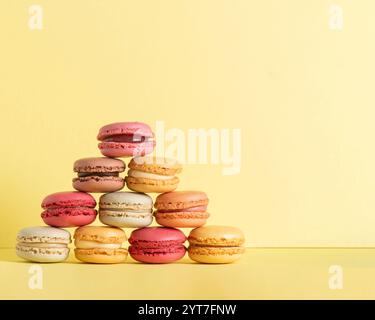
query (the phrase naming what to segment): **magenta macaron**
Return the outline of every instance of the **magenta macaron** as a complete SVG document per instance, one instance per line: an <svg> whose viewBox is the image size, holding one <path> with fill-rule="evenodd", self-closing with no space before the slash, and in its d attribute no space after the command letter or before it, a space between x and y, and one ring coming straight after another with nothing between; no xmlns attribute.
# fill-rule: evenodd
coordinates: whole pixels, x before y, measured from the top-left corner
<svg viewBox="0 0 375 320"><path fill-rule="evenodd" d="M82 192L76 192L60 192L51 194L44 198L41 205L44 210L41 215L44 222L48 225L55 227L74 227L83 226L91 223L95 220L97 213L95 209L96 203L95 199L89 194Z"/></svg>
<svg viewBox="0 0 375 320"><path fill-rule="evenodd" d="M96 138L101 142L98 145L100 151L104 156L111 157L127 157L142 156L151 153L155 147L154 134L151 129L147 124L139 122L120 122L107 125L101 128Z"/></svg>
<svg viewBox="0 0 375 320"><path fill-rule="evenodd" d="M129 241L130 245L129 252L132 258L140 262L149 263L170 263L181 259L185 254L186 250L183 244L186 240L186 236L180 230L172 228L162 227L144 227L146 228L137 229L132 232Z"/></svg>

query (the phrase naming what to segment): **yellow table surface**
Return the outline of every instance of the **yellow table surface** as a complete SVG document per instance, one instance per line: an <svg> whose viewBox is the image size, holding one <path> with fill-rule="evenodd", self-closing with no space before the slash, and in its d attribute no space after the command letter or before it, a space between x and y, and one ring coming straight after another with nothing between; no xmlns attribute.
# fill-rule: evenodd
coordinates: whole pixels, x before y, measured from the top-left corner
<svg viewBox="0 0 375 320"><path fill-rule="evenodd" d="M129 257L127 264L113 265L97 265L78 263L72 254L67 262L55 264L36 264L42 267L43 289L29 289L29 280L34 275L29 273L33 263L24 262L16 256L13 249L0 249L0 299L7 299L341 299L369 299L375 298L375 249L273 249L249 248L239 262L228 265L205 265L193 263L186 257L178 263L166 265L148 265L136 263ZM328 285L331 275L328 268L333 265L339 265L343 271L343 290L331 290Z"/></svg>

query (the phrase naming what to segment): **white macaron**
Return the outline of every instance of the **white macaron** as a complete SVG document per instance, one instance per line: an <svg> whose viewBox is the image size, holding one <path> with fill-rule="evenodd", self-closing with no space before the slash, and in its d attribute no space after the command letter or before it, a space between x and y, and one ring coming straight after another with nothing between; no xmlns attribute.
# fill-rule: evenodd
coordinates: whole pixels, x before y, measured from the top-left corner
<svg viewBox="0 0 375 320"><path fill-rule="evenodd" d="M108 193L101 196L99 202L99 218L102 223L110 226L130 228L138 228L145 227L151 224L153 220L153 202L151 197L143 193L129 192L115 192L111 193Z"/></svg>
<svg viewBox="0 0 375 320"><path fill-rule="evenodd" d="M36 262L60 262L66 260L69 254L69 250L68 245L71 241L71 236L69 232L63 229L45 226L38 227L31 227L20 230L17 236L16 254L20 257L26 260Z"/></svg>

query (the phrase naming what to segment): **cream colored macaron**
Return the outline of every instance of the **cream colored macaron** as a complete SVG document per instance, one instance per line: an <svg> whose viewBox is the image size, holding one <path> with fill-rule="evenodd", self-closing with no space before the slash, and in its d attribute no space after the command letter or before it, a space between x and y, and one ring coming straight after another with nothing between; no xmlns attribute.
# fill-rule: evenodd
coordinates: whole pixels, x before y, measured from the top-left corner
<svg viewBox="0 0 375 320"><path fill-rule="evenodd" d="M245 239L244 235L240 229L234 227L224 226L204 226L192 230L189 235L188 240L190 245L188 249L188 255L193 260L202 263L230 263L239 259L246 249L243 246Z"/></svg>
<svg viewBox="0 0 375 320"><path fill-rule="evenodd" d="M126 248L122 248L122 243L127 240L125 232L121 229L112 227L100 226L84 226L76 229L74 236L75 241L74 243L76 247L74 251L77 259L83 262L94 263L103 263L105 264L120 263L125 261L128 253Z"/></svg>
<svg viewBox="0 0 375 320"><path fill-rule="evenodd" d="M111 193L108 193L101 196L99 202L99 218L102 223L111 226L129 228L138 228L145 227L151 224L153 220L153 202L150 196L142 193L130 192L115 192Z"/></svg>
<svg viewBox="0 0 375 320"><path fill-rule="evenodd" d="M43 262L48 263L65 261L68 257L69 253L68 245L71 241L71 237L69 232L63 229L45 226L40 226L36 227L31 227L20 230L17 236L16 254L23 259L34 262Z"/></svg>

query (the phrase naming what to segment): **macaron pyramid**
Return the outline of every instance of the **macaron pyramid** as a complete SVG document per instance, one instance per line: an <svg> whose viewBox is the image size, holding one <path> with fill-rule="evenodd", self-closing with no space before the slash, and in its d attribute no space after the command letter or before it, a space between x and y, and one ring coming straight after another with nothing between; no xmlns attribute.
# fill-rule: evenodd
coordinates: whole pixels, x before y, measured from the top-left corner
<svg viewBox="0 0 375 320"><path fill-rule="evenodd" d="M196 228L191 232L201 238L192 237L194 243L189 250L189 256L197 262L210 263L227 263L238 259L243 252L244 237L241 231L235 228L219 227L202 227L210 216L207 211L208 197L203 191L174 191L178 188L179 180L178 175L182 170L182 166L176 160L151 156L155 146L154 134L148 125L140 122L119 122L103 126L96 137L99 141L98 147L103 157L82 158L74 162L73 169L77 176L72 179L72 186L76 191L52 193L42 200L42 220L51 227L43 227L43 235L47 231L51 234L56 233L56 228L77 227L74 234L75 244L75 256L79 261L91 263L119 263L125 261L128 251L121 246L126 239L125 232L120 228L134 228L129 240L130 244L129 253L137 261L147 263L169 263L181 259L187 250L183 245L187 238L179 228ZM66 250L64 256L54 260L37 256L22 254L17 245L17 254L27 260L43 262L58 262L67 258ZM218 247L204 240L207 233L207 239L220 239L224 242ZM104 226L89 226L96 220L97 214ZM90 193L101 193L98 210L96 200ZM149 227L153 221L153 216L160 227ZM154 204L152 197L147 193L158 194ZM120 158L131 158L128 165ZM128 170L125 178L120 175L127 169ZM33 233L33 228L28 228L27 234ZM120 191L126 186L130 191ZM40 232L40 228L34 228L36 233ZM156 209L153 213L153 205Z"/></svg>

